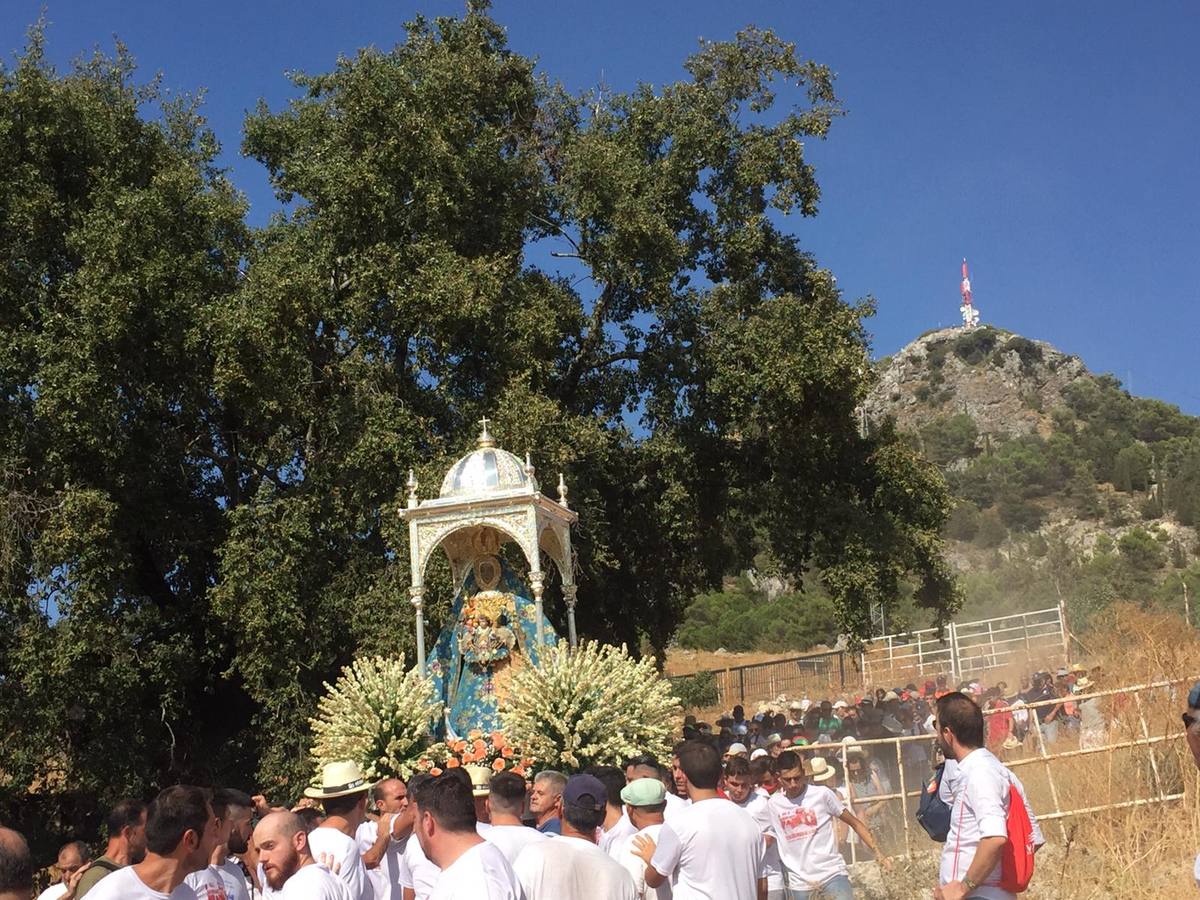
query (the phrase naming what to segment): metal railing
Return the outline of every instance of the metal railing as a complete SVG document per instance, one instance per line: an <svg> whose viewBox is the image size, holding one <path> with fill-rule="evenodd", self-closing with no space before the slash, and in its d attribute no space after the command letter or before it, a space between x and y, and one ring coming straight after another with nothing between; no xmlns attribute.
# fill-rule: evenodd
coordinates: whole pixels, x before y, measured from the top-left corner
<svg viewBox="0 0 1200 900"><path fill-rule="evenodd" d="M1108 811L1184 800L1182 771L1177 771L1171 757L1163 753L1165 745L1182 740L1184 733L1175 724L1178 720L1169 716L1162 734L1150 734L1144 695L1165 690L1168 700L1175 701L1174 686L1195 682L1198 675L1089 693L1032 703L1019 708L1028 712L1028 733L1022 747L1032 742L1034 754L1002 760L1005 766L1018 772L1039 824L1058 822L1062 839L1068 839L1064 819ZM930 777L931 766L918 775L904 751L907 746L924 745L927 759L933 760L934 735L922 734L856 741L850 744L817 744L790 748L802 754L830 756L837 761L843 778L850 757L863 750L865 765L895 762L895 786L899 789L877 794L857 795L853 787L845 791L847 807L858 817L882 804L881 812L867 820L887 853L900 852L901 846L905 855L937 847L914 822L915 805ZM1056 778L1052 763L1119 751L1137 754L1136 762L1148 775L1144 783L1146 795L1095 803L1099 784L1091 778L1064 791L1061 774ZM1121 701L1121 707L1106 719L1104 740L1087 747L1071 748L1069 738L1048 746L1036 710L1065 702L1079 703L1108 698ZM1035 784L1019 770L1038 766L1042 781ZM985 710L984 717L1014 712L1014 707ZM850 841L851 862L857 862L860 854L856 842ZM1137 789L1144 782L1122 778L1119 784Z"/></svg>
<svg viewBox="0 0 1200 900"><path fill-rule="evenodd" d="M718 670L709 670L716 681L719 707L728 711L734 704L744 704L748 701L772 699L782 696L798 696L805 691L823 689L833 685L840 687L859 683L858 659L843 651L826 651L762 663L734 666ZM672 678L686 678L692 676L680 675Z"/></svg>
<svg viewBox="0 0 1200 900"><path fill-rule="evenodd" d="M1034 662L1047 666L1065 664L1067 660L1065 622L1060 606L1046 609L963 623L950 623L943 629L932 628L878 637L869 642L862 652L860 666L865 684L883 683L896 684L940 674L949 674L956 682L981 672L1010 665L1028 665Z"/></svg>

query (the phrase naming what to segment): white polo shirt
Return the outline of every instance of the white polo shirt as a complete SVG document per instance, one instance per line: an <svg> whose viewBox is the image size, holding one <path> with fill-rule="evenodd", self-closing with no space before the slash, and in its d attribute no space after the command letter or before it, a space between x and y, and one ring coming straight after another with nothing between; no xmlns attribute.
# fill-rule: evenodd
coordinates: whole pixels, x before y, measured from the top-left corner
<svg viewBox="0 0 1200 900"><path fill-rule="evenodd" d="M940 885L961 880L965 877L981 840L988 837L1006 837L1010 782L1015 785L1024 802L1030 819L1035 846L1041 846L1045 841L1021 782L986 748L978 748L959 761L953 787L954 795L949 832L942 852L939 877ZM1015 895L999 888L1000 868L999 864L969 896L983 900L1015 900Z"/></svg>

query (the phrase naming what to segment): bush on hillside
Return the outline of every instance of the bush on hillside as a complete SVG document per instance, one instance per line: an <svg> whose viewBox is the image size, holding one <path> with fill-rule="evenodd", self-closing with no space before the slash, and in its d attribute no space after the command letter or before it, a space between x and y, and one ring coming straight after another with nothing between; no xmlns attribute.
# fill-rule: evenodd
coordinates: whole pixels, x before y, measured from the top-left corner
<svg viewBox="0 0 1200 900"><path fill-rule="evenodd" d="M984 327L965 332L955 339L953 346L953 352L968 365L976 365L984 361L995 348L998 338L995 329Z"/></svg>
<svg viewBox="0 0 1200 900"><path fill-rule="evenodd" d="M921 431L922 444L926 458L935 463L944 466L955 460L974 456L977 452L978 430L972 417L966 413L960 413L955 415L935 420L926 425Z"/></svg>

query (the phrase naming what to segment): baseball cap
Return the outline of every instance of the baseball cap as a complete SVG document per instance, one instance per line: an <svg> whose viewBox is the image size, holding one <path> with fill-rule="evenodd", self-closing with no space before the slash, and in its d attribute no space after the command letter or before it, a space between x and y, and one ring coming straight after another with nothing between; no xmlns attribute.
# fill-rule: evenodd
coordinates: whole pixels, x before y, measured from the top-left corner
<svg viewBox="0 0 1200 900"><path fill-rule="evenodd" d="M773 733L768 736L767 741L768 745L776 744L782 741L782 736L778 733Z"/></svg>
<svg viewBox="0 0 1200 900"><path fill-rule="evenodd" d="M631 806L638 807L654 806L665 802L665 787L660 779L652 778L640 778L629 783L620 791L620 797L623 802Z"/></svg>
<svg viewBox="0 0 1200 900"><path fill-rule="evenodd" d="M767 750L763 748L756 748L750 755L751 761L764 757L768 756Z"/></svg>
<svg viewBox="0 0 1200 900"><path fill-rule="evenodd" d="M1198 682L1191 690L1188 697L1188 703L1190 708L1195 709L1200 708L1200 682Z"/></svg>
<svg viewBox="0 0 1200 900"><path fill-rule="evenodd" d="M746 746L738 741L729 746L725 753L726 756L730 756L742 754L746 754L748 751Z"/></svg>
<svg viewBox="0 0 1200 900"><path fill-rule="evenodd" d="M564 804L597 811L605 809L607 796L605 787L601 781L592 775L584 774L578 774L570 777L563 791L562 798Z"/></svg>
<svg viewBox="0 0 1200 900"><path fill-rule="evenodd" d="M886 692L883 698L884 701L894 701L899 699L898 695L894 690L890 690Z"/></svg>
<svg viewBox="0 0 1200 900"><path fill-rule="evenodd" d="M848 704L843 700L839 699L832 704L832 709L842 709L847 708Z"/></svg>

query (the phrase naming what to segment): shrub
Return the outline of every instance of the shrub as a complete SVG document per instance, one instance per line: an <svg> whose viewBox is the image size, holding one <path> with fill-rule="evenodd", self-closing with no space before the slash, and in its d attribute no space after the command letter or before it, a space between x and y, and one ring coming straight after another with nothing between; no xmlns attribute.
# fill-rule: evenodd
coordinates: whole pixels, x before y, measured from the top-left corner
<svg viewBox="0 0 1200 900"><path fill-rule="evenodd" d="M995 348L997 341L996 330L984 327L966 332L955 339L952 352L969 365L976 365L984 361Z"/></svg>
<svg viewBox="0 0 1200 900"><path fill-rule="evenodd" d="M979 529L980 512L976 505L966 500L959 500L955 505L948 518L945 528L945 535L952 540L969 541L975 538Z"/></svg>
<svg viewBox="0 0 1200 900"><path fill-rule="evenodd" d="M995 508L991 508L982 512L979 517L979 522L975 542L980 547L986 549L998 547L1007 538L1007 530Z"/></svg>
<svg viewBox="0 0 1200 900"><path fill-rule="evenodd" d="M591 765L621 765L624 759L638 753L649 753L660 759L668 755L678 727L681 709L669 683L658 674L651 659L633 660L624 648L586 641L573 651L563 641L547 649L539 665L520 668L511 676L508 701L500 711L507 738L544 766L576 771Z"/></svg>
<svg viewBox="0 0 1200 900"><path fill-rule="evenodd" d="M957 459L974 456L976 452L976 444L978 433L974 420L968 413L961 413L931 422L921 430L925 456L931 461L940 465L945 465Z"/></svg>
<svg viewBox="0 0 1200 900"><path fill-rule="evenodd" d="M671 688L681 705L685 709L701 709L715 706L719 701L719 689L715 674L711 670L690 675L681 676L671 679Z"/></svg>

